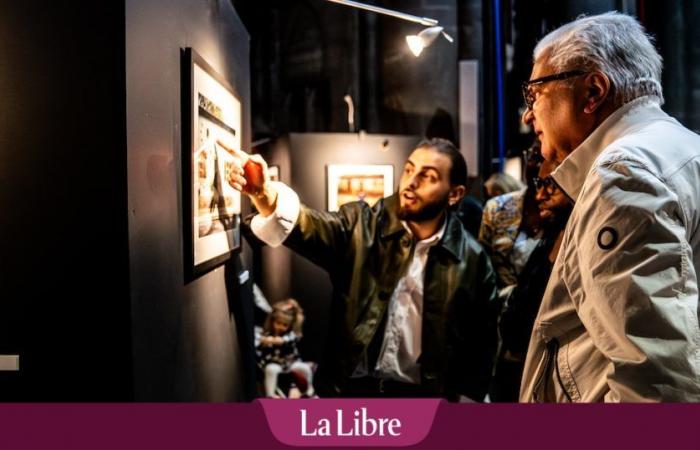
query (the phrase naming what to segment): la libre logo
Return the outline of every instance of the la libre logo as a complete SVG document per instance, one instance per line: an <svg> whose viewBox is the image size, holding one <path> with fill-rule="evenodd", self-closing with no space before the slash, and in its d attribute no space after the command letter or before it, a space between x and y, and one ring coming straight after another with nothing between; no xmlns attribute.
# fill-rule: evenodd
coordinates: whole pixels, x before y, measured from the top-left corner
<svg viewBox="0 0 700 450"><path fill-rule="evenodd" d="M398 418L368 417L367 408L363 407L358 410L354 410L350 417L346 417L342 409L337 409L334 417L308 420L306 409L300 409L301 436L340 436L355 437L388 436L397 437L401 435L401 422Z"/></svg>

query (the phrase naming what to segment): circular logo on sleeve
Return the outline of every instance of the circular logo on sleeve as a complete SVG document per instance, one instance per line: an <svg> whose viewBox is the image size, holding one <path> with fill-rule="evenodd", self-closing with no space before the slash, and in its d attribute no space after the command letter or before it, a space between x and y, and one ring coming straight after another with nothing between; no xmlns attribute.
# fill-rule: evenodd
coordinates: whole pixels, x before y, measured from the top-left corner
<svg viewBox="0 0 700 450"><path fill-rule="evenodd" d="M608 250L612 248L617 244L618 240L618 233L614 228L610 227L603 227L599 232L597 239L598 246L604 250Z"/></svg>

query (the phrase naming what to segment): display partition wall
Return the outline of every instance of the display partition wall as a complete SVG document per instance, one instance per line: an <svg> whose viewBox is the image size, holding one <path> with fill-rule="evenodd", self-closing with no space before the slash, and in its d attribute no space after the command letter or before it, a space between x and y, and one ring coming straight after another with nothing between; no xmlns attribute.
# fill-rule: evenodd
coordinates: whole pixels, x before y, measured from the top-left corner
<svg viewBox="0 0 700 450"><path fill-rule="evenodd" d="M226 179L230 158L217 141L247 149L251 145L249 35L229 1L203 2L196 0L126 0L126 59L127 151L129 198L129 241L135 396L136 400L227 401L250 399L254 393L254 362L252 340L252 251L238 235L238 212L245 216L250 210L249 203L227 187Z"/></svg>
<svg viewBox="0 0 700 450"><path fill-rule="evenodd" d="M0 250L0 357L0 388L0 401L231 401L251 398L252 338L250 250L244 242L228 259L190 282L185 276L183 220L182 147L184 123L181 114L181 50L194 47L215 72L224 77L241 106L240 144L250 144L250 78L248 34L229 1L169 0L132 0L101 2L77 0L70 2L0 2L0 54L0 90L3 94L0 131L0 176L3 211ZM245 214L250 207L244 200L241 213Z"/></svg>

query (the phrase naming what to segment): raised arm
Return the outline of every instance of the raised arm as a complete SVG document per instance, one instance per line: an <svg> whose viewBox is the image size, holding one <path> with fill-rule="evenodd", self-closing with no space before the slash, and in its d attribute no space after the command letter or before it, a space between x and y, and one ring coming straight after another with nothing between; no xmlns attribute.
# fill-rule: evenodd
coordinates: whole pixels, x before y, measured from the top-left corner
<svg viewBox="0 0 700 450"><path fill-rule="evenodd" d="M282 183L270 181L266 162L258 155L249 155L239 150L226 147L222 142L217 143L236 157L236 163L229 173L228 183L235 189L247 194L259 212L249 223L250 229L256 237L272 247L284 244L327 270L337 266L337 262L344 253L350 238L350 234L363 209L360 205L344 206L337 212L316 211L301 204L297 195L291 188ZM260 174L251 173L251 169L245 170L245 166L250 162L259 165ZM255 188L251 188L250 184L256 184Z"/></svg>

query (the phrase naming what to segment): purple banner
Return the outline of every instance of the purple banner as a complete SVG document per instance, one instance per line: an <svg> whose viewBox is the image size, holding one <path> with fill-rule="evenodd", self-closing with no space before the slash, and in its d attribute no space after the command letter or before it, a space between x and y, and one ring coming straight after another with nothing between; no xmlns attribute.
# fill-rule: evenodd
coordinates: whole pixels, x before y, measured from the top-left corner
<svg viewBox="0 0 700 450"><path fill-rule="evenodd" d="M607 448L660 449L693 448L698 447L697 426L700 421L700 405L682 404L648 405L514 405L450 404L433 400L370 400L266 400L249 404L0 404L0 449L136 450L141 449L193 450L276 449L295 448L281 442L286 434L294 439L305 439L302 444L311 448L321 445L334 448L329 436L293 437L301 433L299 411L305 408L308 431L322 419L328 418L331 430L339 408L342 412L343 434L356 431L370 434L369 418L398 418L401 422L402 436L376 437L340 436L346 440L341 445L383 446L410 445L410 441L419 442L410 449L512 449L521 448L584 450ZM366 428L362 429L362 407L366 408ZM359 407L358 428L354 426L355 412ZM388 430L389 421L383 421L385 434Z"/></svg>

